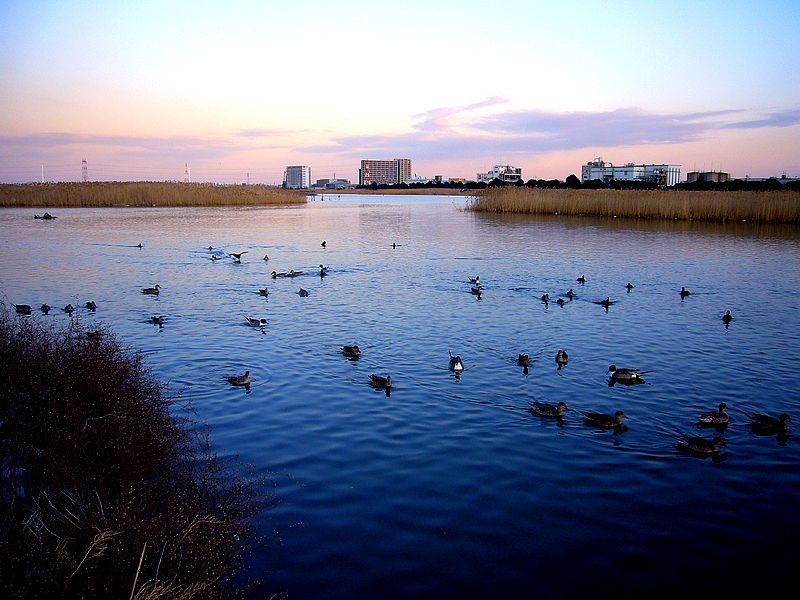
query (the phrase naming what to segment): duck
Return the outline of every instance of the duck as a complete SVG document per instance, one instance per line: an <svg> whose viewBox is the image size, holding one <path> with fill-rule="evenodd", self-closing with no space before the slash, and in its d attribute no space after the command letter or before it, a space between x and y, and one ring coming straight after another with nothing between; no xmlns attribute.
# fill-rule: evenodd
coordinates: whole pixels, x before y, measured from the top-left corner
<svg viewBox="0 0 800 600"><path fill-rule="evenodd" d="M241 258L243 254L247 253L249 251L242 251L244 252L234 253L229 253L229 255L233 258L235 262L241 262Z"/></svg>
<svg viewBox="0 0 800 600"><path fill-rule="evenodd" d="M71 315L74 310L74 308L72 304L67 304L63 309L65 313L67 313Z"/></svg>
<svg viewBox="0 0 800 600"><path fill-rule="evenodd" d="M700 436L696 436L685 434L681 434L677 439L677 444L679 448L698 455L716 455L721 451L722 447L726 445L725 440L721 437L716 436L710 441Z"/></svg>
<svg viewBox="0 0 800 600"><path fill-rule="evenodd" d="M212 251L214 248L213 247L209 245L208 248L209 251Z"/></svg>
<svg viewBox="0 0 800 600"><path fill-rule="evenodd" d="M480 284L480 277L478 276L474 276L476 277L468 277L469 281L469 283L474 284Z"/></svg>
<svg viewBox="0 0 800 600"><path fill-rule="evenodd" d="M625 286L628 291L632 290L634 287L634 285L632 283L628 282L626 286Z"/></svg>
<svg viewBox="0 0 800 600"><path fill-rule="evenodd" d="M343 354L351 358L360 358L361 352L359 346L354 344L353 346L346 345L339 347Z"/></svg>
<svg viewBox="0 0 800 600"><path fill-rule="evenodd" d="M263 258L264 261L269 261L269 257L268 254L265 254Z"/></svg>
<svg viewBox="0 0 800 600"><path fill-rule="evenodd" d="M453 356L452 353L449 353L450 357L449 364L449 370L456 372L460 372L464 370L463 362L460 355Z"/></svg>
<svg viewBox="0 0 800 600"><path fill-rule="evenodd" d="M753 413L749 415L751 428L755 433L772 435L773 434L785 433L788 429L789 424L793 422L789 415L784 413L777 418L762 414Z"/></svg>
<svg viewBox="0 0 800 600"><path fill-rule="evenodd" d="M140 242L134 247L141 248L139 249L143 248L143 244Z"/></svg>
<svg viewBox="0 0 800 600"><path fill-rule="evenodd" d="M51 308L47 303L41 305L40 309L43 314L48 314Z"/></svg>
<svg viewBox="0 0 800 600"><path fill-rule="evenodd" d="M327 243L325 240L323 240L320 245L324 248L326 247Z"/></svg>
<svg viewBox="0 0 800 600"><path fill-rule="evenodd" d="M603 300L595 303L607 308L614 303L610 300L610 297L605 297L607 298Z"/></svg>
<svg viewBox="0 0 800 600"><path fill-rule="evenodd" d="M573 289L570 288L567 292L566 295L570 300L573 300L576 295Z"/></svg>
<svg viewBox="0 0 800 600"><path fill-rule="evenodd" d="M159 295L160 291L160 285L156 284L154 287L150 288L143 288L142 291L143 294L154 295Z"/></svg>
<svg viewBox="0 0 800 600"><path fill-rule="evenodd" d="M217 255L212 255L210 258L210 260L213 262L215 262L220 259L219 258Z"/></svg>
<svg viewBox="0 0 800 600"><path fill-rule="evenodd" d="M546 293L540 297L541 301L545 303L545 304L549 303L550 297L549 298L549 293Z"/></svg>
<svg viewBox="0 0 800 600"><path fill-rule="evenodd" d="M582 275L575 280L583 285L586 281L586 280L584 275Z"/></svg>
<svg viewBox="0 0 800 600"><path fill-rule="evenodd" d="M598 427L605 428L614 428L619 427L623 424L622 419L627 417L622 410L617 410L613 416L602 413L587 412L581 411L586 421Z"/></svg>
<svg viewBox="0 0 800 600"><path fill-rule="evenodd" d="M262 289L259 289L259 293L261 296L265 296L265 297L269 295L269 291L266 287Z"/></svg>
<svg viewBox="0 0 800 600"><path fill-rule="evenodd" d="M249 386L251 382L250 373L248 369L243 375L226 376L225 378L228 383L235 386Z"/></svg>
<svg viewBox="0 0 800 600"><path fill-rule="evenodd" d="M560 307L563 307L566 303L566 301L561 298L558 298L556 302Z"/></svg>
<svg viewBox="0 0 800 600"><path fill-rule="evenodd" d="M319 276L322 277L326 276L328 271L328 267L326 267L321 264L319 266Z"/></svg>
<svg viewBox="0 0 800 600"><path fill-rule="evenodd" d="M292 268L288 274L288 276L293 277L304 274L303 273L303 271L296 271L293 269Z"/></svg>
<svg viewBox="0 0 800 600"><path fill-rule="evenodd" d="M385 377L374 374L369 375L370 382L373 387L379 388L383 388L387 389L391 388L392 384L391 376L389 374Z"/></svg>
<svg viewBox="0 0 800 600"><path fill-rule="evenodd" d="M680 291L680 294L681 298L685 298L686 296L691 295L691 292L684 287L682 287Z"/></svg>
<svg viewBox="0 0 800 600"><path fill-rule="evenodd" d="M727 413L727 404L723 402L719 404L718 412L703 412L698 418L698 423L706 425L723 425L729 423L729 417Z"/></svg>
<svg viewBox="0 0 800 600"><path fill-rule="evenodd" d="M732 315L730 310L726 310L725 314L722 316L722 320L726 325L730 323L733 319Z"/></svg>
<svg viewBox="0 0 800 600"><path fill-rule="evenodd" d="M309 296L309 292L306 290L302 288L299 289L298 294L302 297L307 297Z"/></svg>
<svg viewBox="0 0 800 600"><path fill-rule="evenodd" d="M157 315L159 316L152 316L149 321L152 324L156 325L163 326L163 325L165 321L165 316L161 315Z"/></svg>
<svg viewBox="0 0 800 600"><path fill-rule="evenodd" d="M245 319L249 325L256 327L263 327L268 324L267 320L263 318L254 318L246 316L245 315Z"/></svg>
<svg viewBox="0 0 800 600"><path fill-rule="evenodd" d="M30 315L32 311L32 306L25 304L15 304L16 314L25 315Z"/></svg>
<svg viewBox="0 0 800 600"><path fill-rule="evenodd" d="M544 417L552 417L560 419L563 417L564 411L568 409L568 407L566 403L562 401L555 405L538 402L529 402L529 409L532 414Z"/></svg>
<svg viewBox="0 0 800 600"><path fill-rule="evenodd" d="M481 287L473 287L470 289L470 293L472 294L480 297L482 291Z"/></svg>
<svg viewBox="0 0 800 600"><path fill-rule="evenodd" d="M93 301L89 301L85 303L85 308L93 312L96 311L97 307L95 302Z"/></svg>
<svg viewBox="0 0 800 600"><path fill-rule="evenodd" d="M517 363L521 366L526 367L526 368L530 366L530 359L528 354L519 354L517 359Z"/></svg>
<svg viewBox="0 0 800 600"><path fill-rule="evenodd" d="M569 360L568 355L565 350L559 349L555 357L555 362L560 366L566 365Z"/></svg>
<svg viewBox="0 0 800 600"><path fill-rule="evenodd" d="M270 276L274 279L279 277L284 278L282 277L287 277L289 274L285 272L279 272L273 271Z"/></svg>
<svg viewBox="0 0 800 600"><path fill-rule="evenodd" d="M626 383L644 383L644 380L640 376L649 372L647 371L643 371L638 369L618 368L613 364L609 366L608 371L611 375L611 380L615 382Z"/></svg>

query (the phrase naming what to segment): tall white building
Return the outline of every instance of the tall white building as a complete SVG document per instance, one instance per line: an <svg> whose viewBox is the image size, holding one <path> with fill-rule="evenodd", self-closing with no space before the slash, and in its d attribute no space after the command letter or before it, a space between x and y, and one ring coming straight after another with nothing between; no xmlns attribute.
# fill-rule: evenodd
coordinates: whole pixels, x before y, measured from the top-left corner
<svg viewBox="0 0 800 600"><path fill-rule="evenodd" d="M655 164L640 164L628 163L622 166L615 166L610 162L604 161L600 158L596 158L582 166L581 173L581 181L601 180L605 183L615 180L654 182L661 186L673 186L680 181L681 165Z"/></svg>
<svg viewBox="0 0 800 600"><path fill-rule="evenodd" d="M359 170L359 185L369 185L373 183L382 184L396 184L407 182L411 177L411 160L406 158L395 158L397 159L385 160L365 159L361 160L361 167Z"/></svg>
<svg viewBox="0 0 800 600"><path fill-rule="evenodd" d="M311 177L311 168L308 166L287 166L286 169L284 179L284 187L290 189L306 189L310 188L312 184Z"/></svg>
<svg viewBox="0 0 800 600"><path fill-rule="evenodd" d="M516 167L509 165L495 165L492 169L485 173L477 173L477 181L488 183L495 179L498 179L507 183L514 183L522 178L522 168Z"/></svg>

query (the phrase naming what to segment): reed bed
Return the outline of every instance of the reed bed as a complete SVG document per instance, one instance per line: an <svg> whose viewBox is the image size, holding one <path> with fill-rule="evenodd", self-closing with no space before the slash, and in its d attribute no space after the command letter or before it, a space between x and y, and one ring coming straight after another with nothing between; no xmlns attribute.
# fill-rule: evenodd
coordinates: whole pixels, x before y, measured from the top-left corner
<svg viewBox="0 0 800 600"><path fill-rule="evenodd" d="M0 207L49 207L60 208L83 207L146 207L207 206L244 206L306 203L306 197L304 192L263 185L223 185L200 183L158 182L108 182L68 183L62 182L41 184L0 184Z"/></svg>
<svg viewBox="0 0 800 600"><path fill-rule="evenodd" d="M589 215L597 217L725 222L800 223L800 192L790 191L757 192L681 191L646 190L642 191L608 190L538 189L510 187L500 188L489 188L476 192L476 198L468 206L468 210L480 212L529 214L553 214L575 216Z"/></svg>

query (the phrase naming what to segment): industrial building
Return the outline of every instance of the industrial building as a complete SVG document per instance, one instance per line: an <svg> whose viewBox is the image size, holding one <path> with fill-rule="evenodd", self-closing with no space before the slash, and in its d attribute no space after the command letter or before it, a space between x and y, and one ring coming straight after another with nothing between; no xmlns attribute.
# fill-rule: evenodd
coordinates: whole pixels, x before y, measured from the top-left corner
<svg viewBox="0 0 800 600"><path fill-rule="evenodd" d="M582 166L581 173L581 182L600 180L607 184L613 180L637 181L646 182L654 182L661 186L673 186L680 181L681 165L657 164L641 164L627 163L622 166L615 166L610 162L604 161L600 158L596 158Z"/></svg>
<svg viewBox="0 0 800 600"><path fill-rule="evenodd" d="M411 177L411 160L406 158L397 158L389 160L383 160L365 159L361 160L361 167L359 170L359 185L384 184L397 184L407 182Z"/></svg>
<svg viewBox="0 0 800 600"><path fill-rule="evenodd" d="M287 166L284 175L284 188L293 189L309 189L311 186L311 168L308 166Z"/></svg>
<svg viewBox="0 0 800 600"><path fill-rule="evenodd" d="M498 179L506 183L515 183L522 178L522 168L516 167L509 165L495 165L491 170L485 173L477 173L477 182L483 182L488 183L495 179Z"/></svg>
<svg viewBox="0 0 800 600"><path fill-rule="evenodd" d="M686 183L702 182L725 183L730 179L729 173L725 172L701 172L693 171L687 173Z"/></svg>
<svg viewBox="0 0 800 600"><path fill-rule="evenodd" d="M321 189L335 189L339 190L343 189L347 189L351 187L351 183L348 179L338 178L331 179L329 178L317 179L314 185L314 188Z"/></svg>

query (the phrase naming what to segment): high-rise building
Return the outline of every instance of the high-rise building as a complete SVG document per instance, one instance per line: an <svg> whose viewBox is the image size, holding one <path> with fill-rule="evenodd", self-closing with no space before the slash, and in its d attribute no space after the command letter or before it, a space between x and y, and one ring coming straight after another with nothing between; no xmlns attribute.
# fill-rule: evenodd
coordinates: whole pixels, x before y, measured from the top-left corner
<svg viewBox="0 0 800 600"><path fill-rule="evenodd" d="M389 160L362 159L359 171L359 185L369 185L373 183L380 184L398 184L408 181L411 177L411 160L406 158L398 158Z"/></svg>
<svg viewBox="0 0 800 600"><path fill-rule="evenodd" d="M514 183L522 178L522 169L518 167L514 167L510 165L495 165L491 170L485 173L477 173L477 182L490 182L495 179L498 179L506 183Z"/></svg>
<svg viewBox="0 0 800 600"><path fill-rule="evenodd" d="M287 166L286 168L284 180L284 187L290 189L307 189L311 187L311 168L308 166Z"/></svg>
<svg viewBox="0 0 800 600"><path fill-rule="evenodd" d="M656 164L640 164L628 163L622 166L615 166L610 162L604 161L600 158L596 158L582 166L582 173L581 178L582 182L594 180L601 180L605 183L615 180L654 182L661 186L672 186L678 183L680 179L680 165Z"/></svg>

